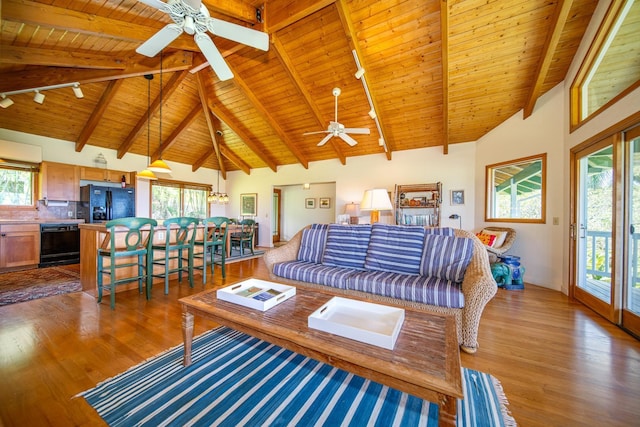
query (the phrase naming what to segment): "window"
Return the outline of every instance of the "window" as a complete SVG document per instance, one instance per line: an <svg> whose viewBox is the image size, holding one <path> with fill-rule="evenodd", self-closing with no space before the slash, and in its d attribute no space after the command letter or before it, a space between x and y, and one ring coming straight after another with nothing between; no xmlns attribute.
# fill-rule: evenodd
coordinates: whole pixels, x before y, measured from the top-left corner
<svg viewBox="0 0 640 427"><path fill-rule="evenodd" d="M206 218L208 214L207 196L210 190L208 186L204 185L166 181L152 181L151 193L152 197L151 210L153 219L162 220L174 217L187 216L199 218Z"/></svg>
<svg viewBox="0 0 640 427"><path fill-rule="evenodd" d="M573 129L631 91L640 86L640 37L638 37L638 24L640 20L640 0L614 0L606 16L589 52L588 52L571 88L571 124Z"/></svg>
<svg viewBox="0 0 640 427"><path fill-rule="evenodd" d="M486 166L486 184L487 188L485 221L545 223L546 177L546 153L538 155Z"/></svg>
<svg viewBox="0 0 640 427"><path fill-rule="evenodd" d="M36 174L38 170L35 165L25 164L15 164L3 162L0 165L0 206L27 206L32 207L35 203L35 190Z"/></svg>

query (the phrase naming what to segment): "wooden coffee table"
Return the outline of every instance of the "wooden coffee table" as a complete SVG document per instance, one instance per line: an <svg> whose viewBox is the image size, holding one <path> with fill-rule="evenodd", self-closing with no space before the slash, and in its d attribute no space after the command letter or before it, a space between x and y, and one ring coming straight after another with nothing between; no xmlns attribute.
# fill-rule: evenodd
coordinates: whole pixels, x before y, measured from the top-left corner
<svg viewBox="0 0 640 427"><path fill-rule="evenodd" d="M217 299L215 289L180 299L183 314L182 323L185 350L184 366L190 365L194 320L195 314L263 340L374 381L439 404L439 426L455 426L457 398L463 398L459 350L454 317L450 316L436 315L405 309L405 319L393 351L320 331L307 326L308 316L335 295L298 287L295 296L264 312Z"/></svg>

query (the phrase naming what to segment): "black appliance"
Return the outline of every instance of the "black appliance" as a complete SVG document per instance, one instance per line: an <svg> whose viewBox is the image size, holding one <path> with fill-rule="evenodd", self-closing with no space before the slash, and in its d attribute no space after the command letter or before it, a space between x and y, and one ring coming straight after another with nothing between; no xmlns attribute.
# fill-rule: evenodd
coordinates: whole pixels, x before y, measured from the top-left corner
<svg viewBox="0 0 640 427"><path fill-rule="evenodd" d="M135 194L133 188L108 187L93 185L87 185L80 188L80 206L78 210L78 218L83 219L88 223L104 222L113 219L135 216Z"/></svg>
<svg viewBox="0 0 640 427"><path fill-rule="evenodd" d="M41 240L40 251L40 260L39 267L44 267L54 265L70 264L79 263L80 245L80 233L77 224L40 224L40 232Z"/></svg>

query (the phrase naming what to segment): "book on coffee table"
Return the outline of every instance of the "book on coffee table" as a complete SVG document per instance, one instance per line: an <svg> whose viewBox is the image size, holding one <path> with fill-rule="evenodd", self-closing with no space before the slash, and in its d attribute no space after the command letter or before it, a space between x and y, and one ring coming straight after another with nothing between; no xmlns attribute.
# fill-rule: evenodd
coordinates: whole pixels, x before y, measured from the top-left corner
<svg viewBox="0 0 640 427"><path fill-rule="evenodd" d="M216 295L218 299L241 305L258 310L265 311L285 301L296 294L296 287L252 278L221 289L217 290Z"/></svg>

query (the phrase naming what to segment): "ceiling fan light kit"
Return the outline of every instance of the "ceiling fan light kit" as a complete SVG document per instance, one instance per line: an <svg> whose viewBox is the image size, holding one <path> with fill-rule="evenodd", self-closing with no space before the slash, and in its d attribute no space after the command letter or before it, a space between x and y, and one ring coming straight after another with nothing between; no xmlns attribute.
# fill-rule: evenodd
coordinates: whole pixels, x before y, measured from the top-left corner
<svg viewBox="0 0 640 427"><path fill-rule="evenodd" d="M138 0L143 3L167 13L174 22L167 25L136 49L136 52L149 57L155 56L184 32L194 36L194 40L219 79L223 81L233 78L234 75L208 33L262 50L267 52L269 45L269 37L266 33L210 17L209 11L200 0L170 0L166 3L159 0Z"/></svg>

